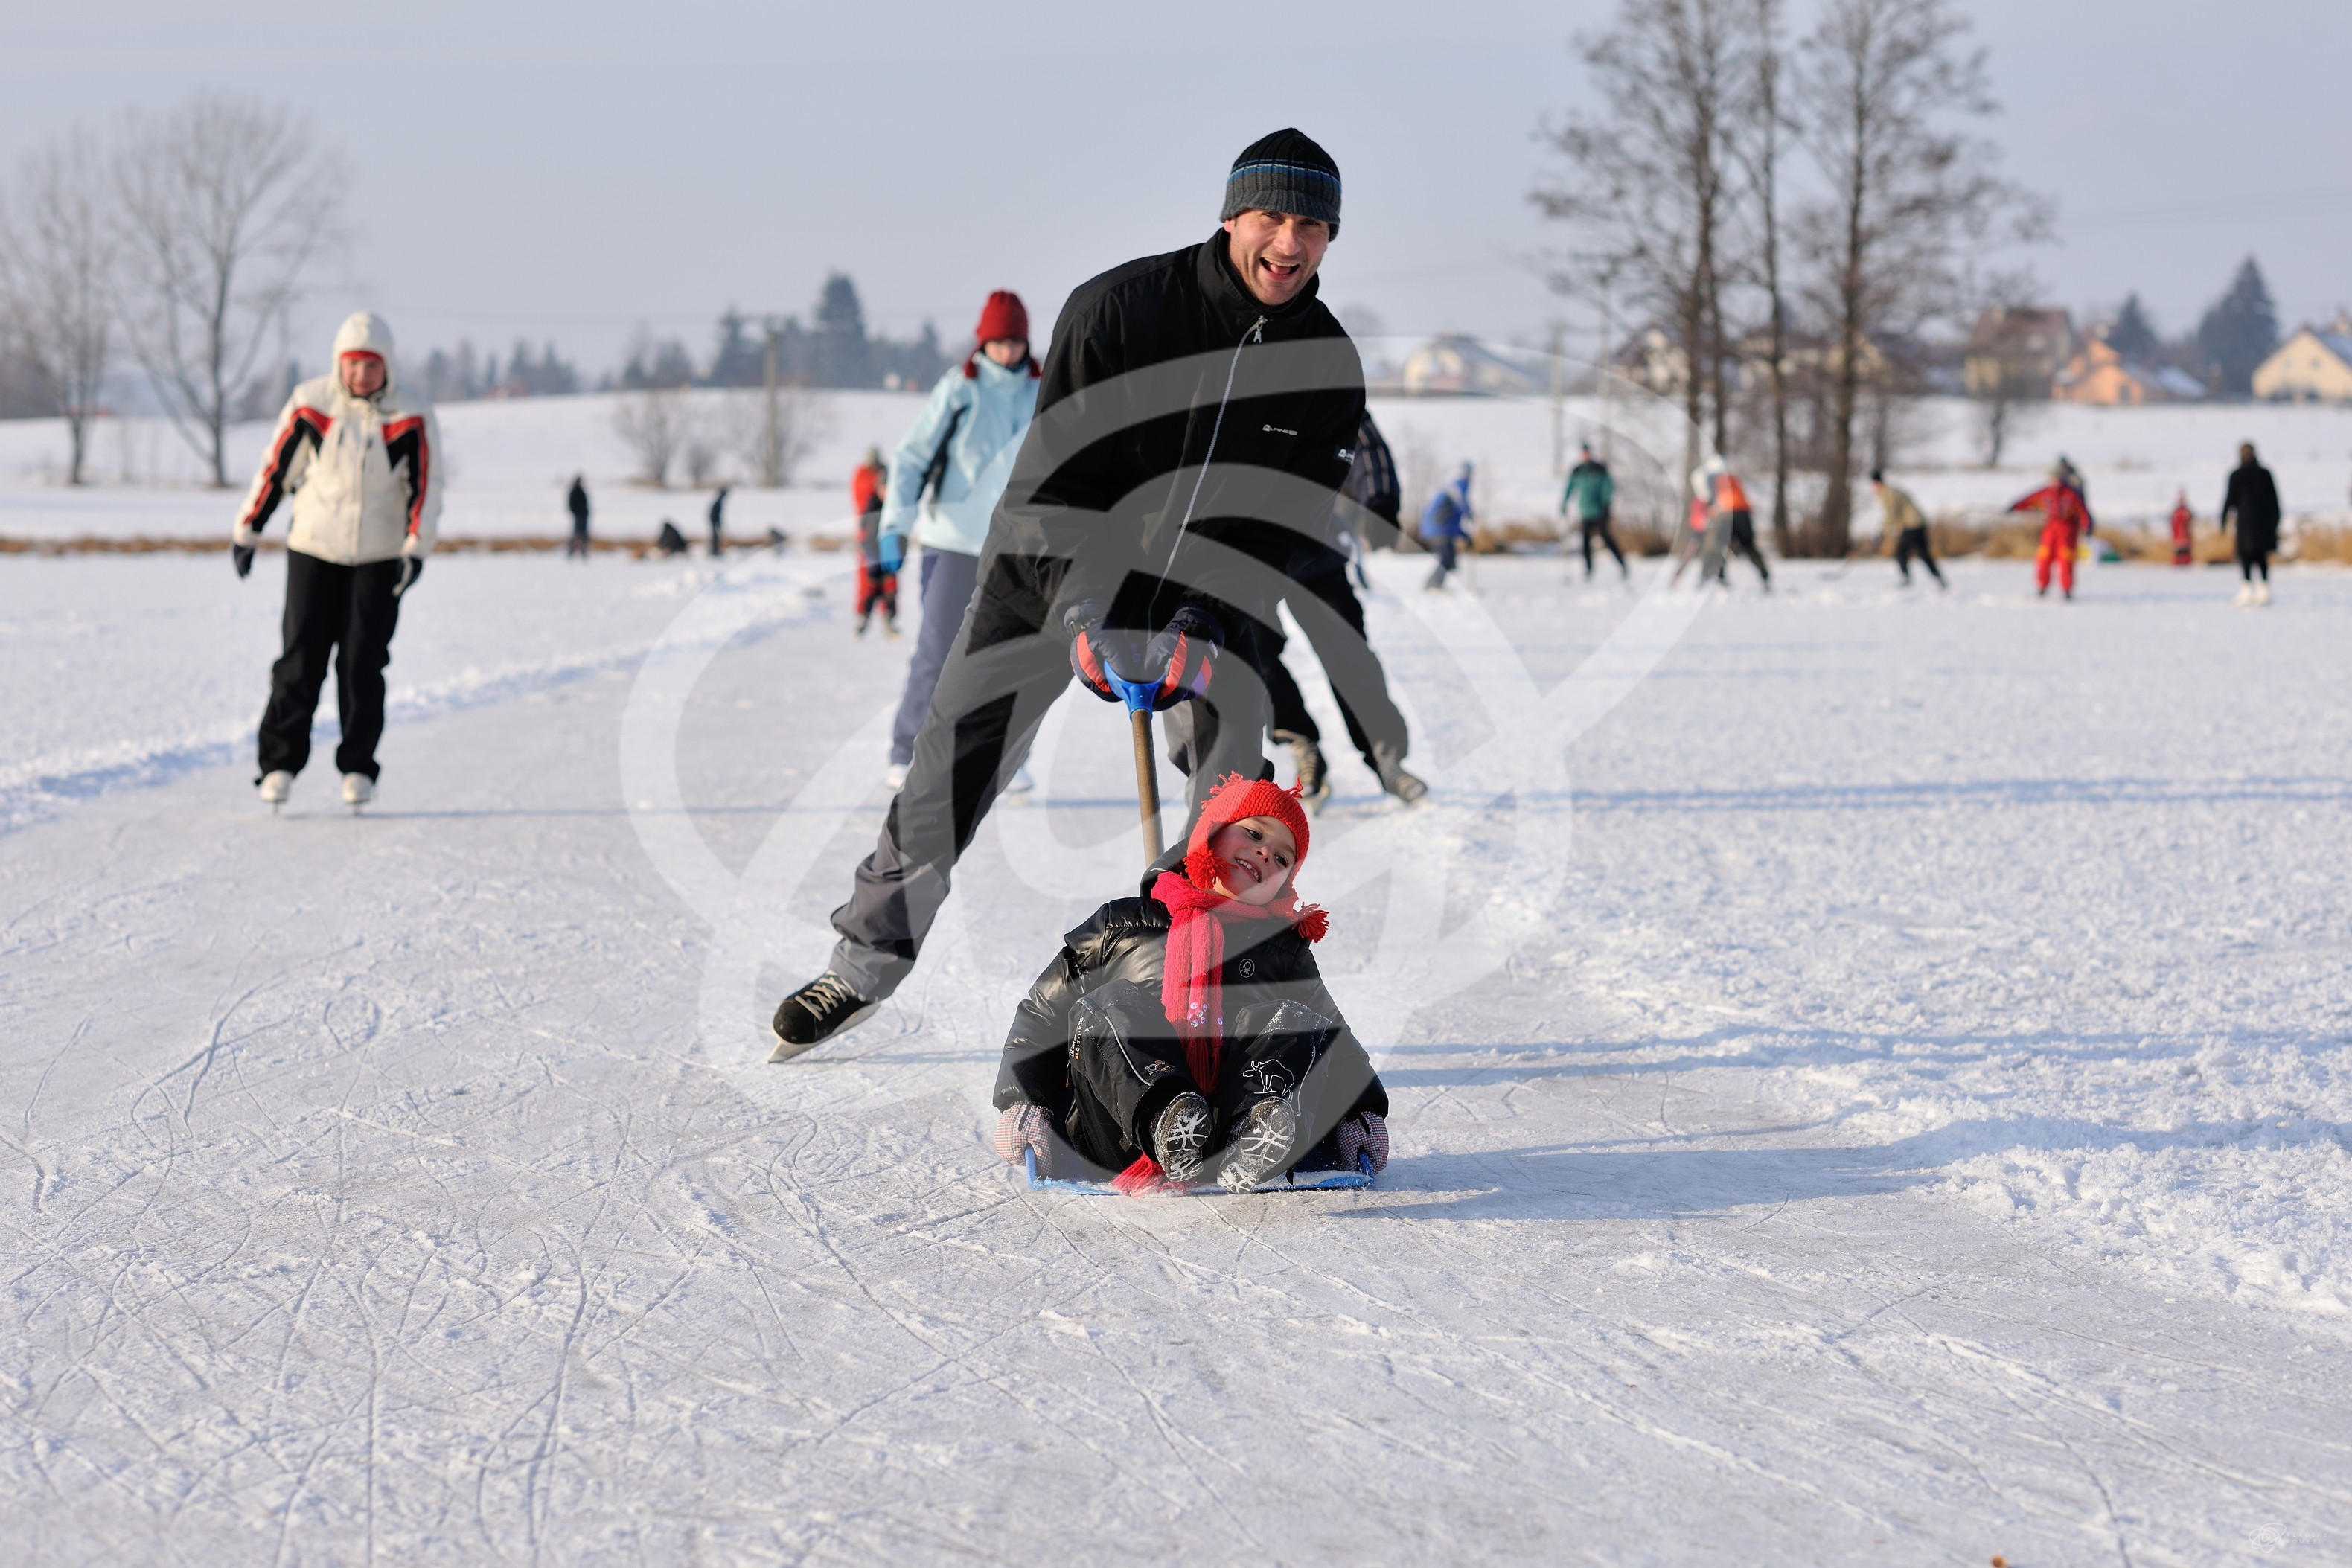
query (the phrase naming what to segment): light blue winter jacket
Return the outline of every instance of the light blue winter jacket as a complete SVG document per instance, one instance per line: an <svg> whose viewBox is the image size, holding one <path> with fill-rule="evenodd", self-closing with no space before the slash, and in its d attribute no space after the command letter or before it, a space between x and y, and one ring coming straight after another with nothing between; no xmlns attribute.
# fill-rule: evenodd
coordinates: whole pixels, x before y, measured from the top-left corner
<svg viewBox="0 0 2352 1568"><path fill-rule="evenodd" d="M1034 411L1039 382L1025 364L1009 370L977 353L968 363L953 366L939 381L919 418L892 453L881 531L903 536L910 531L923 547L975 555L982 553L992 516L1008 481L1017 452ZM917 499L943 438L948 440L948 459L935 498Z"/></svg>

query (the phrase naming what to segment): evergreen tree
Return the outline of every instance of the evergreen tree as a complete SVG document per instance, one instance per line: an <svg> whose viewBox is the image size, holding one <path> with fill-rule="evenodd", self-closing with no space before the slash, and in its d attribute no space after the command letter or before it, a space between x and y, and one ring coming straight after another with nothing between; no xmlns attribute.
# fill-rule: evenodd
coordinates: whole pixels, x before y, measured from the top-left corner
<svg viewBox="0 0 2352 1568"><path fill-rule="evenodd" d="M2125 361L2154 365L2161 357L2161 342L2136 292L2128 296L2106 334L2106 341Z"/></svg>
<svg viewBox="0 0 2352 1568"><path fill-rule="evenodd" d="M830 274L823 286L815 314L815 381L818 385L836 387L863 387L875 384L861 303L853 281L845 274Z"/></svg>
<svg viewBox="0 0 2352 1568"><path fill-rule="evenodd" d="M716 346L706 384L716 387L745 387L761 385L764 378L764 340L753 338L746 332L746 318L732 305L719 319Z"/></svg>
<svg viewBox="0 0 2352 1568"><path fill-rule="evenodd" d="M2250 256L2238 270L2227 292L2204 313L2197 330L2197 343L2219 391L2242 396L2250 392L2252 373L2278 345L2278 331L2273 301L2255 259Z"/></svg>

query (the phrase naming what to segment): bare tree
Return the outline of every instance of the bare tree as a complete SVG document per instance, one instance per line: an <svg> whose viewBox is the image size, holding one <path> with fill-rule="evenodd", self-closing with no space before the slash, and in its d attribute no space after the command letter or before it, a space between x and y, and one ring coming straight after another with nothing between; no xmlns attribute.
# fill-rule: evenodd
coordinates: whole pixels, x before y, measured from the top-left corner
<svg viewBox="0 0 2352 1568"><path fill-rule="evenodd" d="M7 335L15 350L34 374L48 404L66 423L69 439L68 484L84 484L90 421L99 413L112 361L118 237L106 201L98 152L87 134L73 132L29 156L22 166L17 195L0 225L0 300L5 300Z"/></svg>
<svg viewBox="0 0 2352 1568"><path fill-rule="evenodd" d="M683 385L656 385L639 392L625 392L612 412L612 432L637 460L637 477L656 489L668 489L674 463L700 451L703 470L693 485L701 485L715 459L701 422Z"/></svg>
<svg viewBox="0 0 2352 1568"><path fill-rule="evenodd" d="M334 157L319 150L307 121L287 109L202 94L156 121L133 118L117 158L114 182L125 223L126 284L123 317L134 353L155 383L174 426L210 466L215 486L226 486L224 434L236 398L254 373L269 330L298 295L302 276L318 253L340 237L341 170Z"/></svg>
<svg viewBox="0 0 2352 1568"><path fill-rule="evenodd" d="M832 405L823 395L798 384L780 383L743 396L740 402L730 394L732 444L757 476L762 487L774 488L789 486L797 468L832 428Z"/></svg>
<svg viewBox="0 0 2352 1568"><path fill-rule="evenodd" d="M1748 68L1742 58L1746 34L1733 23L1736 0L1624 0L1613 28L1579 45L1603 104L1599 114L1580 115L1546 135L1574 172L1570 182L1535 191L1534 199L1548 215L1571 222L1599 238L1608 258L1622 261L1636 299L1674 325L1683 360L1686 466L1696 465L1700 432L1711 403L1716 445L1725 444L1721 290L1726 230L1737 196L1730 179L1732 123ZM1573 292L1579 283L1571 272L1554 285Z"/></svg>
<svg viewBox="0 0 2352 1568"><path fill-rule="evenodd" d="M1978 291L1983 312L1964 356L1964 386L1974 405L1976 434L1985 468L1998 468L2009 440L2023 433L2049 399L2053 363L2071 345L2060 344L2055 354L2027 342L2012 324L2022 317L2053 318L2056 313L2033 309L2043 290L2029 270L1991 274Z"/></svg>
<svg viewBox="0 0 2352 1568"><path fill-rule="evenodd" d="M1991 172L1990 147L1945 128L1948 117L1990 115L1981 50L1962 57L1957 44L1969 25L1946 0L1825 0L1817 26L1804 44L1793 85L1802 136L1829 188L1828 198L1803 214L1799 238L1811 270L1816 305L1831 333L1825 371L1829 380L1827 488L1812 546L1824 554L1843 555L1850 547L1857 418L1862 413L1866 361L1884 364L1880 347L1958 308L1965 294L1961 268L1969 244L1988 240L2005 218L2014 218L2010 237L2029 238L2043 222L2039 206Z"/></svg>
<svg viewBox="0 0 2352 1568"><path fill-rule="evenodd" d="M1766 375L1773 451L1772 531L1776 549L1785 556L1794 551L1789 522L1790 437L1789 330L1780 218L1781 141L1788 124L1781 85L1786 58L1780 37L1780 0L1751 0L1745 20L1750 35L1747 53L1751 72L1749 92L1732 146L1745 171L1756 227L1750 273L1766 296Z"/></svg>

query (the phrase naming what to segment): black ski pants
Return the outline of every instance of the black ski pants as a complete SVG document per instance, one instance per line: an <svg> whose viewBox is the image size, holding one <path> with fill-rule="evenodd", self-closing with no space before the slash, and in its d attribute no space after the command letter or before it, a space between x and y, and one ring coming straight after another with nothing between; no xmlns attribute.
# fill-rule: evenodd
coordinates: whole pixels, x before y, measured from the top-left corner
<svg viewBox="0 0 2352 1568"><path fill-rule="evenodd" d="M1585 576L1589 579L1593 573L1595 566L1593 546L1597 536L1620 568L1622 573L1628 572L1626 559L1614 537L1611 517L1605 515L1600 517L1584 519L1580 524L1581 553Z"/></svg>
<svg viewBox="0 0 2352 1568"><path fill-rule="evenodd" d="M375 751L383 729L384 676L400 606L394 592L404 564L396 559L354 566L340 565L289 549L282 653L272 667L272 691L259 727L259 771L299 773L309 760L312 721L327 672L335 672L341 733L335 758L338 772L378 778Z"/></svg>
<svg viewBox="0 0 2352 1568"><path fill-rule="evenodd" d="M1150 1126L1169 1103L1183 1092L1201 1092L1213 1111L1212 1147L1227 1141L1251 1104L1263 1098L1295 1097L1304 1132L1297 1147L1302 1155L1331 1130L1312 1102L1325 1086L1316 1070L1328 1044L1330 1021L1296 1004L1285 1011L1266 1005L1255 1009L1269 1026L1229 1036L1223 1043L1216 1084L1203 1091L1191 1074L1184 1048L1167 1021L1156 989L1120 982L1080 1000L1074 1013L1070 1061L1071 1104L1065 1134L1072 1146L1090 1163L1114 1174L1150 1150ZM1356 1091L1330 1097L1344 1107Z"/></svg>
<svg viewBox="0 0 2352 1568"><path fill-rule="evenodd" d="M1948 586L1930 549L1928 529L1924 525L1902 529L1898 536L1895 555L1903 581L1907 585L1911 580L1910 562L1916 557L1939 585Z"/></svg>
<svg viewBox="0 0 2352 1568"><path fill-rule="evenodd" d="M1369 768L1380 771L1379 753L1401 761L1409 747L1407 726L1388 690L1383 665L1366 640L1364 609L1349 580L1348 559L1334 548L1303 545L1287 565L1287 573L1301 591L1286 593L1285 599L1328 677L1350 739ZM1278 627L1269 627L1261 643L1262 662L1257 666L1269 697L1271 727L1319 742L1319 731L1306 708L1302 693L1280 659L1287 639Z"/></svg>
<svg viewBox="0 0 2352 1568"><path fill-rule="evenodd" d="M1727 567L1731 556L1743 556L1752 563L1768 589L1770 582L1770 572L1759 546L1751 513L1744 508L1730 513L1728 547L1715 564L1715 579L1727 584Z"/></svg>
<svg viewBox="0 0 2352 1568"><path fill-rule="evenodd" d="M981 558L980 580L915 741L907 780L887 811L875 848L857 868L851 896L831 917L839 937L829 966L864 998L891 995L912 967L950 888L953 868L999 793L1025 758L1046 711L1071 682L1069 638L1062 626L1048 623L1067 561L1056 559L994 553ZM1268 713L1265 688L1256 674L1257 642L1273 610L1255 616L1211 603L1226 634L1226 653L1217 660L1209 698L1183 703L1161 715L1169 757L1190 779L1190 817L1223 773L1269 777L1262 747Z"/></svg>
<svg viewBox="0 0 2352 1568"><path fill-rule="evenodd" d="M2261 580L2266 583L2270 579L2269 559L2269 549L2248 550L2242 541L2237 553L2237 559L2243 580L2252 582L2259 572Z"/></svg>

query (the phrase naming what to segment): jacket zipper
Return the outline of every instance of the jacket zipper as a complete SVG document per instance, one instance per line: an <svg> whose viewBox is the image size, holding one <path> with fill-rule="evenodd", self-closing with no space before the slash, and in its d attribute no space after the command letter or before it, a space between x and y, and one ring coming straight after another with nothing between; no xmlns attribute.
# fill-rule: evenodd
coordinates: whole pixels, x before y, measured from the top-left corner
<svg viewBox="0 0 2352 1568"><path fill-rule="evenodd" d="M1208 467L1212 464L1243 350L1255 339L1261 343L1266 318L1261 313L1243 333L1229 364L1228 375L1213 425L1210 442L1202 460L1195 485L1176 533L1168 561L1163 567L1162 575L1172 569L1177 551L1192 518Z"/></svg>

